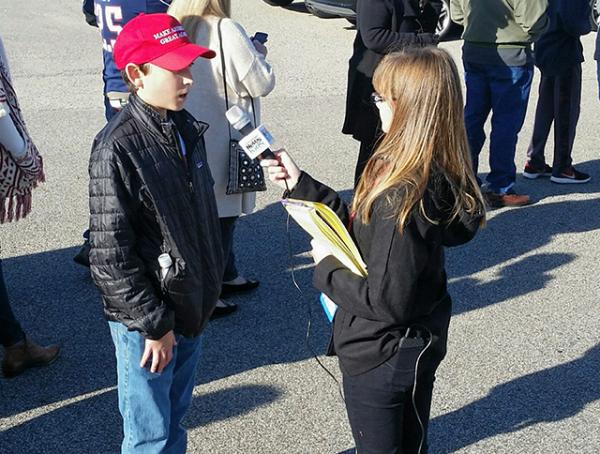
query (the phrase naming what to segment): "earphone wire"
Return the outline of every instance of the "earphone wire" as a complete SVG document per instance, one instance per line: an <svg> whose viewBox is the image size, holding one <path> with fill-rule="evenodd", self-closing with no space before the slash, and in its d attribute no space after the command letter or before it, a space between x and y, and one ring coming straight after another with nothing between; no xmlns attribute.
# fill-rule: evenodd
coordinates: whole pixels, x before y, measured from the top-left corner
<svg viewBox="0 0 600 454"><path fill-rule="evenodd" d="M336 383L340 397L345 404L345 400L341 384L332 372L322 363L314 349L310 343L310 336L311 332L313 315L310 303L304 297L303 299L304 294L297 281L295 275L295 266L293 258L293 248L290 227L290 219L291 217L288 212L286 223L286 229L288 244L288 249L290 266L292 282L299 293L307 308L307 317L308 317L305 341L306 346L318 364L333 380Z"/></svg>
<svg viewBox="0 0 600 454"><path fill-rule="evenodd" d="M416 403L416 395L418 376L418 370L420 361L422 357L425 353L432 345L433 337L431 331L425 326L419 325L418 328L423 328L428 334L429 339L426 345L423 349L418 356L415 364L415 368L413 386L411 398L413 409L419 425L421 432L421 436L418 450L416 454L421 454L425 440L425 429L424 424L418 411Z"/></svg>

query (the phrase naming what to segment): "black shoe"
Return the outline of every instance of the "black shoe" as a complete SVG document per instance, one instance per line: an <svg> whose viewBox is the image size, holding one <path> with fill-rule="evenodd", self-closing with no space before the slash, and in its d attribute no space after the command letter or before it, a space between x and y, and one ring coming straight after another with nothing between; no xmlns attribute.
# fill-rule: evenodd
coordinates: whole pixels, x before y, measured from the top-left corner
<svg viewBox="0 0 600 454"><path fill-rule="evenodd" d="M524 177L530 179L536 179L540 177L552 177L552 168L548 164L544 164L543 168L535 168L528 162L524 166L523 175Z"/></svg>
<svg viewBox="0 0 600 454"><path fill-rule="evenodd" d="M225 304L223 305L225 306L216 306L211 316L211 320L212 320L226 316L231 314L237 310L237 305L233 303L229 303L221 300L221 303Z"/></svg>
<svg viewBox="0 0 600 454"><path fill-rule="evenodd" d="M551 176L551 180L553 183L564 184L580 184L589 182L591 178L587 173L581 172L577 170L572 166L571 168L567 170L556 176Z"/></svg>
<svg viewBox="0 0 600 454"><path fill-rule="evenodd" d="M235 285L223 283L220 297L224 298L233 294L245 292L255 289L259 286L259 281L254 280L250 279L246 279L246 283Z"/></svg>
<svg viewBox="0 0 600 454"><path fill-rule="evenodd" d="M89 268L90 266L89 257L91 249L91 246L88 240L85 240L79 251L72 259L78 264Z"/></svg>

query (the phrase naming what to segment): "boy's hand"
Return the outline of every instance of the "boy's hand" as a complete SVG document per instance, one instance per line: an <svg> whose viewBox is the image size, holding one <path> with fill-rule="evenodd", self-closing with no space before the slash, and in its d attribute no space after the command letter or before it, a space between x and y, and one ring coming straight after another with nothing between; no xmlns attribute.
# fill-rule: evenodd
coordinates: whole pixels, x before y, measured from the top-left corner
<svg viewBox="0 0 600 454"><path fill-rule="evenodd" d="M168 333L158 340L145 339L145 349L140 363L140 367L144 368L151 356L153 362L151 363L150 372L155 373L162 373L163 369L169 364L173 357L173 347L177 345L173 331L169 331Z"/></svg>
<svg viewBox="0 0 600 454"><path fill-rule="evenodd" d="M277 159L261 159L260 163L268 175L268 178L283 189L287 189L292 190L296 185L300 177L301 173L300 169L285 150L273 151Z"/></svg>

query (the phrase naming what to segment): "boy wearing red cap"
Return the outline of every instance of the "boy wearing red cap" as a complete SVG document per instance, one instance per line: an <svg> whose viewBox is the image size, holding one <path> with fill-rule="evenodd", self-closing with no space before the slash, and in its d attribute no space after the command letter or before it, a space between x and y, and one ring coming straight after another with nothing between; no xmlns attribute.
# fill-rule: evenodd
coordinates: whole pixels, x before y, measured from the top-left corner
<svg viewBox="0 0 600 454"><path fill-rule="evenodd" d="M119 406L124 425L122 452L183 453L186 448L186 433L181 421L191 402L196 367L200 353L200 334L208 321L219 296L223 266L219 222L202 135L208 126L197 121L182 108L192 82L189 66L197 57L212 58L215 52L190 43L179 21L165 14L139 15L124 26L114 46L114 60L132 90L129 104L95 137L90 162L90 262L92 276L102 295L105 315L108 320L117 358Z"/></svg>

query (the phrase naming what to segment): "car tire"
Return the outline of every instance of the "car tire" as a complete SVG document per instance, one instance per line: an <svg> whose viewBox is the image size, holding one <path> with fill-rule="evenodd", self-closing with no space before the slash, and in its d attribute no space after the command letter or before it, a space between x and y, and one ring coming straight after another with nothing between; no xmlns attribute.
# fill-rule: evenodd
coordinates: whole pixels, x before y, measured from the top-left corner
<svg viewBox="0 0 600 454"><path fill-rule="evenodd" d="M287 6L291 4L295 0L264 0L266 3L272 6Z"/></svg>
<svg viewBox="0 0 600 454"><path fill-rule="evenodd" d="M462 33L462 27L461 27L453 22L450 17L450 13L449 0L442 0L442 9L438 23L436 31L439 37L439 41L447 41L457 39L459 39Z"/></svg>

